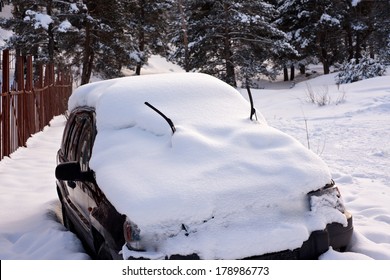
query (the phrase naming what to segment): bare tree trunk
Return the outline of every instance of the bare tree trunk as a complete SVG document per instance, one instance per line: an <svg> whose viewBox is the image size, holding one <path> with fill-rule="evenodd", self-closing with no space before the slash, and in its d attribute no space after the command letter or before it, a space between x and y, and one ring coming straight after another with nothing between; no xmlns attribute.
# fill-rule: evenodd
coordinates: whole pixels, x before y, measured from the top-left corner
<svg viewBox="0 0 390 280"><path fill-rule="evenodd" d="M348 25L346 29L346 39L345 39L347 47L348 55L348 61L349 61L353 58L354 54L353 47L353 37L351 27Z"/></svg>
<svg viewBox="0 0 390 280"><path fill-rule="evenodd" d="M299 68L300 74L304 75L306 72L306 68L304 64L299 64Z"/></svg>
<svg viewBox="0 0 390 280"><path fill-rule="evenodd" d="M184 55L184 67L186 72L189 72L189 60L188 35L187 20L186 22L185 12L184 12L182 0L178 0L179 14L180 12L181 22L181 26L183 34Z"/></svg>
<svg viewBox="0 0 390 280"><path fill-rule="evenodd" d="M356 59L356 63L359 63L359 61L361 57L361 48L360 48L362 44L362 40L361 42L360 37L358 33L356 36L355 49L355 53L354 58Z"/></svg>
<svg viewBox="0 0 390 280"><path fill-rule="evenodd" d="M288 69L286 65L283 67L284 81L288 81L289 79L288 73Z"/></svg>
<svg viewBox="0 0 390 280"><path fill-rule="evenodd" d="M228 15L229 11L229 7L228 4L224 4L225 22L225 27L224 34L225 32L224 45L224 57L226 65L226 82L231 85L235 87L237 86L235 76L235 70L234 65L232 59L231 42L228 25L229 27L229 19Z"/></svg>
<svg viewBox="0 0 390 280"><path fill-rule="evenodd" d="M330 65L326 54L326 50L324 48L322 51L323 55L322 59L323 67L324 74L329 74L330 72Z"/></svg>
<svg viewBox="0 0 390 280"><path fill-rule="evenodd" d="M290 70L291 70L290 76L290 80L293 81L295 78L295 68L294 64L291 64Z"/></svg>
<svg viewBox="0 0 390 280"><path fill-rule="evenodd" d="M53 30L53 25L51 22L48 26L48 49L49 63L53 63L54 61L54 50L55 46ZM47 5L46 7L47 11L47 15L50 16L52 15L52 0L48 1L47 0Z"/></svg>
<svg viewBox="0 0 390 280"><path fill-rule="evenodd" d="M140 75L141 73L141 69L144 63L144 57L143 57L145 49L145 33L144 29L145 19L146 14L145 13L145 5L144 0L141 0L140 3L140 19L138 39L139 39L139 50L141 54L141 61L137 62L135 75Z"/></svg>
<svg viewBox="0 0 390 280"><path fill-rule="evenodd" d="M330 72L330 67L328 55L326 47L326 36L323 32L319 34L319 39L320 47L319 45L320 51L319 49L320 58L321 63L322 61L324 74L329 74Z"/></svg>
<svg viewBox="0 0 390 280"><path fill-rule="evenodd" d="M89 23L87 23L86 26L86 34L84 50L83 65L81 77L81 85L89 83L92 73L93 64L94 58L94 52L92 46L93 41L91 31L91 27Z"/></svg>

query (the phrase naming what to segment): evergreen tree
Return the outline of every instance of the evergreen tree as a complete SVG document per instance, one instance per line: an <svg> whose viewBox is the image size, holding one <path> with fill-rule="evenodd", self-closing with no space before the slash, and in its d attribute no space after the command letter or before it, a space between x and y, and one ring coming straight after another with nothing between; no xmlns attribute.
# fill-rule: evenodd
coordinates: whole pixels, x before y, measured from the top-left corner
<svg viewBox="0 0 390 280"><path fill-rule="evenodd" d="M111 78L118 77L123 75L121 71L123 66L128 65L129 61L129 47L125 32L126 27L121 19L124 12L122 2L124 1L108 0L99 0L95 1L83 1L86 11L78 10L78 17L74 18L71 23L77 30L77 34L73 36L72 44L75 52L68 51L72 54L74 64L78 64L80 70L81 84L89 83L92 73L99 75L103 78Z"/></svg>
<svg viewBox="0 0 390 280"><path fill-rule="evenodd" d="M188 18L186 22L188 45L180 44L186 40L178 40L179 36L174 36L173 42L176 47L172 56L181 64L184 60L188 69L195 69L218 77L236 87L236 80L240 78L248 82L252 78L261 73L270 76L272 72L267 62L271 58L281 54L286 51L292 51L291 46L285 42L285 34L276 28L272 23L276 11L271 4L260 1L236 1L228 0L222 1L197 0L185 2L188 4L183 7L188 9L181 14ZM177 58L188 51L188 61Z"/></svg>
<svg viewBox="0 0 390 280"><path fill-rule="evenodd" d="M344 32L342 28L345 18L348 13L348 1L338 0L313 1L301 0L278 0L278 9L281 16L277 22L281 29L288 33L291 43L298 51L300 55L299 59L310 61L311 58L317 58L323 65L324 69L324 73L329 73L331 65L343 58L343 44Z"/></svg>
<svg viewBox="0 0 390 280"><path fill-rule="evenodd" d="M13 3L13 9L12 14L14 15L10 19L2 20L1 26L6 29L12 30L14 34L7 42L7 47L17 50L18 55L34 55L36 59L47 58L48 42L48 23L52 21L50 17L45 18L46 21L43 24L41 15L43 16L40 10L43 10L43 6L38 5L37 1L30 0L26 1L16 0Z"/></svg>
<svg viewBox="0 0 390 280"><path fill-rule="evenodd" d="M388 35L387 38L386 42L382 48L380 49L379 54L380 59L385 63L383 64L390 65L390 35Z"/></svg>
<svg viewBox="0 0 390 280"><path fill-rule="evenodd" d="M31 1L13 0L13 17L2 21L2 26L13 31L14 35L7 43L8 47L18 50L23 55L29 54L34 56L36 60L46 62L53 62L58 58L57 55L62 51L60 42L62 38L66 38L65 33L71 30L68 19L67 18L72 15L70 7L72 2L49 0Z"/></svg>
<svg viewBox="0 0 390 280"><path fill-rule="evenodd" d="M14 17L7 21L3 21L3 26L13 29L15 34L8 43L8 47L18 49L24 54L32 54L40 61L55 61L61 64L75 66L72 68L81 69L75 73L81 77L81 84L88 83L93 72L100 75L104 78L109 78L121 76L122 66L130 64L130 54L131 46L125 32L128 28L121 19L124 12L123 1L109 0L88 1L66 0L32 0L26 1L14 0Z"/></svg>
<svg viewBox="0 0 390 280"><path fill-rule="evenodd" d="M274 1L278 11L278 16L274 23L287 34L288 40L294 47L298 52L291 55L286 55L279 58L277 62L278 64L282 65L284 73L284 81L293 80L295 75L295 66L298 65L302 74L306 73L305 72L305 66L311 61L312 57L310 54L306 54L302 51L305 45L300 42L300 34L301 28L305 26L305 24L298 16L303 7L301 1L294 1L276 0ZM288 67L292 68L291 69L291 76L289 79L288 71Z"/></svg>
<svg viewBox="0 0 390 280"><path fill-rule="evenodd" d="M349 60L354 59L358 61L361 57L361 53L363 50L366 43L373 31L372 12L372 4L361 3L354 5L350 3L350 12L344 26L344 30L346 31L346 45L348 57Z"/></svg>
<svg viewBox="0 0 390 280"><path fill-rule="evenodd" d="M355 6L351 6L351 10L349 22L350 22L350 28L352 31L350 35L349 58L354 58L358 60L361 58L361 52L369 52L372 57L382 52L387 43L387 39L390 34L390 20L389 16L390 12L390 1L361 1Z"/></svg>
<svg viewBox="0 0 390 280"><path fill-rule="evenodd" d="M147 63L148 58L153 54L160 54L165 55L167 44L166 40L167 36L168 16L168 11L171 5L171 1L165 0L128 0L126 1L122 1L124 12L124 24L126 27L126 32L128 39L128 44L131 46L130 57L133 63L131 63L136 65L135 69L136 75L140 75L142 66Z"/></svg>
<svg viewBox="0 0 390 280"><path fill-rule="evenodd" d="M360 60L362 52L370 53L371 59L379 55L383 59L388 59L390 40L390 1L314 0L266 0L262 1L226 0L77 0L13 0L13 17L9 19L0 19L0 26L14 31L14 35L7 41L7 47L16 49L17 54L33 55L36 61L54 62L58 65L71 66L76 70L76 75L81 77L81 84L88 83L93 73L98 74L103 78L121 77L123 67L134 69L136 74L140 74L141 68L152 54L168 55L169 59L178 63L187 71L195 70L211 74L235 86L238 79L249 85L257 75L262 74L272 78L282 68L292 67L290 80L295 75L293 71L298 64L303 70L306 63L318 61L323 63L325 73L329 73L331 65L342 61L346 58Z"/></svg>
<svg viewBox="0 0 390 280"><path fill-rule="evenodd" d="M356 82L362 80L384 75L386 71L385 65L380 61L376 59L371 58L367 53L363 52L361 58L358 60L354 58L347 62L341 65L340 70L337 74L336 79L337 84L351 83Z"/></svg>
<svg viewBox="0 0 390 280"><path fill-rule="evenodd" d="M168 48L168 60L175 62L183 67L186 72L190 72L189 51L189 38L188 29L190 13L189 4L190 0L173 0L171 4L170 12L168 17L171 24L168 30L168 35L170 39L171 48Z"/></svg>

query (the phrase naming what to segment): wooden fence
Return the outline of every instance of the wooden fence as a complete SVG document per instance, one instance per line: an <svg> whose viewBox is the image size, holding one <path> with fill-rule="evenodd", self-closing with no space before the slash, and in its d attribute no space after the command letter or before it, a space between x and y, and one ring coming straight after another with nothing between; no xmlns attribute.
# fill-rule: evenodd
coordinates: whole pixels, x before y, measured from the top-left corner
<svg viewBox="0 0 390 280"><path fill-rule="evenodd" d="M15 67L11 67L10 54L9 50L3 50L2 57L2 72L0 106L0 160L14 152L19 147L24 146L28 138L33 134L40 131L49 123L52 118L65 112L67 107L67 101L72 91L72 80L70 72L58 69L53 64L43 65L34 65L32 56L15 56ZM10 68L15 68L11 75Z"/></svg>

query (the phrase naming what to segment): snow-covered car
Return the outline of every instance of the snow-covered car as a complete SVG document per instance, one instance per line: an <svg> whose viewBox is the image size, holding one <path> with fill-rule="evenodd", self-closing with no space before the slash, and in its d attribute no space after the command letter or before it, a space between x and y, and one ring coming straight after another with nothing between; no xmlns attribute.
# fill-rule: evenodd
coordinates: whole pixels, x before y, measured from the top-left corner
<svg viewBox="0 0 390 280"><path fill-rule="evenodd" d="M62 206L64 224L78 235L92 255L98 258L153 259L314 259L331 247L335 250L345 250L349 244L353 230L351 214L345 209L339 192L325 163L316 155L290 136L268 125L263 117L236 89L209 75L194 73L171 73L120 78L88 84L77 88L68 101L69 113L60 150L58 151L56 172L58 193Z"/></svg>

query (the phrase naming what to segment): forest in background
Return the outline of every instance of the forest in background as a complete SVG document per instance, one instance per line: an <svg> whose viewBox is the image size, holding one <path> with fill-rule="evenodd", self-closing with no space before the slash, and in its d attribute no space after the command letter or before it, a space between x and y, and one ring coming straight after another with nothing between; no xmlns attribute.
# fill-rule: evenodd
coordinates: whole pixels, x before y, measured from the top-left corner
<svg viewBox="0 0 390 280"><path fill-rule="evenodd" d="M13 36L7 40L5 48L15 49L18 55L32 55L35 61L44 63L53 62L63 67L72 69L75 79L81 84L89 83L92 75L97 75L104 79L123 76L123 68L132 69L138 76L150 56L158 54L181 66L187 71L198 71L213 75L236 87L239 80L245 85L250 85L261 75L272 79L283 70L285 80L293 80L297 68L303 75L308 64L321 62L325 74L329 73L332 65L336 67L350 61L356 63L371 58L384 65L390 62L390 1L352 0L278 0L258 1L236 0L97 0L93 1L65 0L13 0L3 2L13 5L13 17L0 19L0 27L13 31Z"/></svg>

